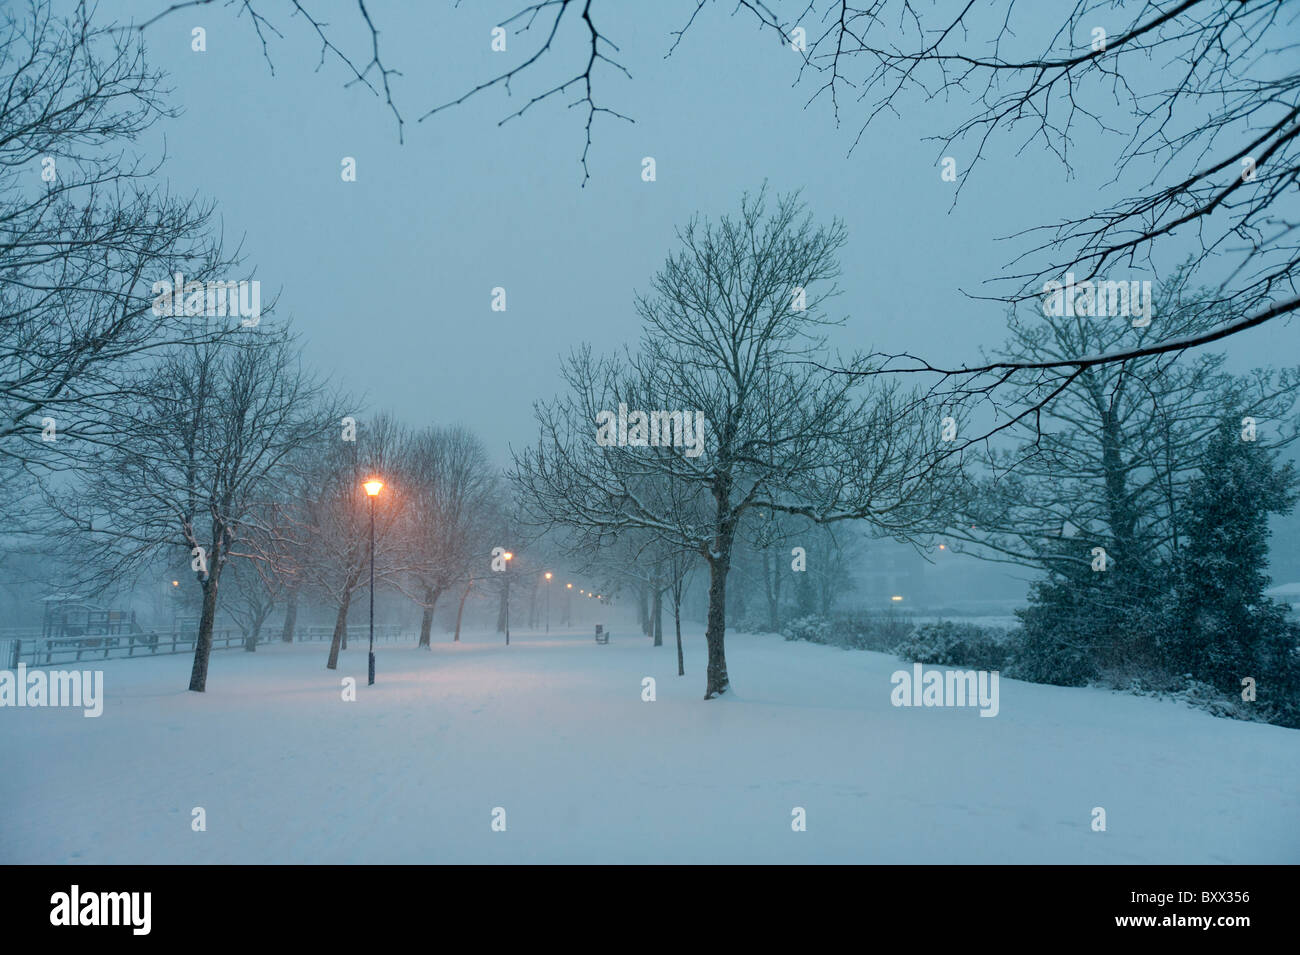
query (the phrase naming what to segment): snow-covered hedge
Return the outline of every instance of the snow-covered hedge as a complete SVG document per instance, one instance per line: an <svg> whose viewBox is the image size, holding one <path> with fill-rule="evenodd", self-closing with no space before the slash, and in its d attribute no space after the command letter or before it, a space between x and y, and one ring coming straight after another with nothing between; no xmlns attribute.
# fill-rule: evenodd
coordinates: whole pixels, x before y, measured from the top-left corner
<svg viewBox="0 0 1300 955"><path fill-rule="evenodd" d="M909 615L891 610L878 613L848 613L832 618L816 615L807 616L790 621L781 630L786 640L797 640L852 649L871 650L889 652L914 629L915 624Z"/></svg>
<svg viewBox="0 0 1300 955"><path fill-rule="evenodd" d="M896 653L905 660L927 664L989 670L1004 670L1009 662L1006 630L952 621L939 621L918 626L894 648Z"/></svg>
<svg viewBox="0 0 1300 955"><path fill-rule="evenodd" d="M782 636L788 641L794 641L798 640L816 643L827 643L832 624L829 619L816 615L809 615L788 622L782 629Z"/></svg>

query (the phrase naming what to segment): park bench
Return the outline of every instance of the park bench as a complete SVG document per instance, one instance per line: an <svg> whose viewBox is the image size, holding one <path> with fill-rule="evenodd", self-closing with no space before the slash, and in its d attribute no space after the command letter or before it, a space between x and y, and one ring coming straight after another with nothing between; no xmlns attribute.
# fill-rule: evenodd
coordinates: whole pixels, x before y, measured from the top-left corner
<svg viewBox="0 0 1300 955"><path fill-rule="evenodd" d="M602 625L595 625L595 641L599 644L609 644L610 635L609 632L605 631Z"/></svg>

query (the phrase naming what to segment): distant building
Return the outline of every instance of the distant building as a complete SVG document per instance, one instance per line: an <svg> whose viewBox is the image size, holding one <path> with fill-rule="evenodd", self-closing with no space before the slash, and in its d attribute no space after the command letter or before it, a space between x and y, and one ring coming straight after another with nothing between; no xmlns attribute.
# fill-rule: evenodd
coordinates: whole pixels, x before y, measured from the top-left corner
<svg viewBox="0 0 1300 955"><path fill-rule="evenodd" d="M857 593L850 603L862 609L872 609L890 606L917 612L1009 613L1014 607L1024 606L1028 580L1033 571L979 559L968 554L954 552L947 543L940 540L922 554L911 545L887 539L869 541L854 576Z"/></svg>
<svg viewBox="0 0 1300 955"><path fill-rule="evenodd" d="M1292 614L1300 615L1300 582L1294 582L1273 587L1265 591L1265 595L1279 602L1287 604L1290 608Z"/></svg>

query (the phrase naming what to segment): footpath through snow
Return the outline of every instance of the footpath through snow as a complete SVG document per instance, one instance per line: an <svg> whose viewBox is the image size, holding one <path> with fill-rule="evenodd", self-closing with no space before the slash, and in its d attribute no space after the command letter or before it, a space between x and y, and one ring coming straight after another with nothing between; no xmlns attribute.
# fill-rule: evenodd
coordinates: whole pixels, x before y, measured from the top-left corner
<svg viewBox="0 0 1300 955"><path fill-rule="evenodd" d="M449 862L1300 863L1300 731L1215 718L1180 704L1090 689L1067 689L1001 680L998 716L982 719L977 708L894 707L890 675L911 666L887 655L787 642L772 636L728 635L728 662L737 694L704 703L703 638L694 632L687 645L687 676L676 677L676 649L616 631L613 644L597 647L589 635L514 634L508 649L495 634L470 635L463 644L378 648L378 684L365 687L365 646L345 651L338 672L325 670L326 647L316 644L213 654L206 695L188 693L188 656L83 664L104 669L104 714L85 720L80 709L0 709L0 863L445 863ZM356 702L343 702L342 677L356 678ZM1107 832L1092 831L1093 807L1105 808ZM806 810L807 831L791 831L793 808ZM643 677L656 679L656 702L643 702ZM206 832L190 828L195 806L205 810ZM497 807L504 809L505 832L491 829Z"/></svg>

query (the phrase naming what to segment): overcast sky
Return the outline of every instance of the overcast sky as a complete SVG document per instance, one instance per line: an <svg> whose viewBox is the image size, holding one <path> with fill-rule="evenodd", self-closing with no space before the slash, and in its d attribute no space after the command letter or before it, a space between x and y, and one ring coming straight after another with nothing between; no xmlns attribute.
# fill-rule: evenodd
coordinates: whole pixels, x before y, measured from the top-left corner
<svg viewBox="0 0 1300 955"><path fill-rule="evenodd" d="M384 104L362 88L344 89L344 68L328 59L322 69L306 23L277 13L271 19L285 37L271 40L272 74L247 18L222 5L179 10L147 28L151 60L169 73L182 117L164 124L171 188L216 199L229 241L242 239L246 260L302 333L307 360L412 424L460 422L482 435L497 460L534 436L530 402L558 390L558 356L584 341L603 353L635 340L639 328L631 303L674 245L673 231L697 211L712 215L733 210L746 188L800 189L817 217L841 216L850 231L837 310L849 320L834 342L846 350L871 346L912 350L941 361L968 360L1002 340L1002 307L965 298L1019 249L997 238L1036 224L1096 207L1117 144L1099 133L1081 137L1074 179L1037 144L1015 154L1019 139L997 141L950 212L954 184L941 181L939 144L923 141L966 115L960 105L905 99L913 108L875 124L850 156L862 107L848 102L839 130L826 100L804 108L813 86L792 87L800 57L726 4L705 8L670 59L671 31L686 21L694 1L602 6L597 26L617 44L632 82L607 69L598 73L597 98L636 122L598 116L589 159L591 178L582 189L583 112L558 97L499 127L500 120L586 55L566 39L557 45L553 66L517 83L512 99L495 90L417 124L420 114L528 56L541 35L510 35L507 53L490 51L490 29L520 3L371 3L386 62L404 71L393 87L407 122L404 145ZM330 3L332 35L363 63L370 40L351 3ZM1278 325L1231 346L1242 363L1294 350L1294 330ZM146 19L169 5L162 0L130 0L100 9L122 19ZM490 311L492 287L507 289L507 312ZM340 162L355 156L357 182L341 181ZM657 182L641 181L642 157L656 159ZM206 29L207 52L191 51L191 29Z"/></svg>

